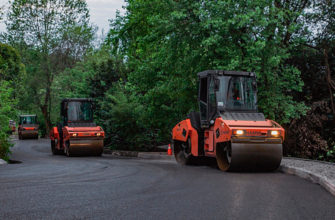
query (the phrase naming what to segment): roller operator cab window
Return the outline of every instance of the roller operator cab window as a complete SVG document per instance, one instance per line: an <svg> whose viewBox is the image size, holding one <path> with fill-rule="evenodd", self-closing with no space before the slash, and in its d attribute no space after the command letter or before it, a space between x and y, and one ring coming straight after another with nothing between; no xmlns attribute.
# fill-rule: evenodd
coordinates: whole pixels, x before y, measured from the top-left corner
<svg viewBox="0 0 335 220"><path fill-rule="evenodd" d="M21 117L20 118L20 124L36 124L36 116L23 116Z"/></svg>
<svg viewBox="0 0 335 220"><path fill-rule="evenodd" d="M79 102L69 102L67 107L67 111L68 121L74 122L77 121L93 121L92 103L90 102L81 102L77 101Z"/></svg>
<svg viewBox="0 0 335 220"><path fill-rule="evenodd" d="M220 87L217 93L217 98L218 106L219 110L224 111L222 110L229 111L257 111L256 84L255 78L251 77L231 76L219 76L220 83Z"/></svg>

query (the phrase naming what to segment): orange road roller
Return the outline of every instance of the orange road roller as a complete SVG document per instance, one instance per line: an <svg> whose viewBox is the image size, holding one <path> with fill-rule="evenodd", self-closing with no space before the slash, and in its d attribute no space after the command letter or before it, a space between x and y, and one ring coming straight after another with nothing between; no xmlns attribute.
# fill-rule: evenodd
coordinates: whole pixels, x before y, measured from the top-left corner
<svg viewBox="0 0 335 220"><path fill-rule="evenodd" d="M11 134L15 133L16 129L16 122L13 120L9 120L9 126L10 132L9 130L10 134Z"/></svg>
<svg viewBox="0 0 335 220"><path fill-rule="evenodd" d="M50 133L51 145L51 150L54 155L60 154L64 154L68 156L82 156L86 155L95 156L101 156L103 152L104 140L105 135L104 130L93 122L93 103L92 99L82 98L74 98L70 99L64 99L61 103L61 116L62 120L57 127L53 127Z"/></svg>
<svg viewBox="0 0 335 220"><path fill-rule="evenodd" d="M173 128L172 135L174 154L177 161L182 164L191 164L201 157L211 157L216 158L217 164L220 169L224 171L272 171L278 168L282 159L282 146L285 136L285 131L279 124L274 121L266 119L263 113L258 112L257 103L257 93L256 74L251 72L214 70L209 70L198 73L199 83L198 99L200 112L191 112L187 118L179 123Z"/></svg>
<svg viewBox="0 0 335 220"><path fill-rule="evenodd" d="M39 129L39 127L36 115L21 115L20 114L19 119L18 136L20 140L26 139L29 138L38 139Z"/></svg>

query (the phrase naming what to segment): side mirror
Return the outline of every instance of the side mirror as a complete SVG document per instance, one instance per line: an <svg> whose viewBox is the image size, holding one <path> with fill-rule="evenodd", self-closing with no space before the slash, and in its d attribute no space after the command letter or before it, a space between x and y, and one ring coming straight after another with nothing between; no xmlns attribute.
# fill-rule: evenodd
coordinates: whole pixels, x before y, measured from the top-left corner
<svg viewBox="0 0 335 220"><path fill-rule="evenodd" d="M214 85L215 83L214 88L215 86L215 91L218 91L220 88L220 80L216 78L214 80Z"/></svg>

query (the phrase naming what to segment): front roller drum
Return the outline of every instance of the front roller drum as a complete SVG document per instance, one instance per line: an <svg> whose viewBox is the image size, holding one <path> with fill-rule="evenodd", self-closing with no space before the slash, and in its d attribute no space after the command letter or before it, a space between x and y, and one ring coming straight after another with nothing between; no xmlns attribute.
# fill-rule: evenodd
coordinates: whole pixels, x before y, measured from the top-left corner
<svg viewBox="0 0 335 220"><path fill-rule="evenodd" d="M33 131L25 130L27 131L23 131L19 133L19 137L21 140L26 139L38 139L38 131Z"/></svg>
<svg viewBox="0 0 335 220"><path fill-rule="evenodd" d="M248 143L226 143L228 144L218 145L216 151L216 157L218 166L221 170L226 171L272 171L277 169L280 165L282 158L282 144Z"/></svg>
<svg viewBox="0 0 335 220"><path fill-rule="evenodd" d="M104 143L103 139L97 139L93 140L87 139L72 139L74 140L70 140L67 144L67 147L66 152L65 152L67 156L101 156L103 152L103 149Z"/></svg>

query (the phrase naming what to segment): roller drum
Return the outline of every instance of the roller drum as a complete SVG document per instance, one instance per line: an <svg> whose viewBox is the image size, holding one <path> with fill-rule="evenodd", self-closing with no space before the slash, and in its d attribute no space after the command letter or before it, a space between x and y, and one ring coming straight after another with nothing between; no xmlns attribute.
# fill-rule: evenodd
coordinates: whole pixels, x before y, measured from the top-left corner
<svg viewBox="0 0 335 220"><path fill-rule="evenodd" d="M282 158L282 144L266 143L231 143L230 153L227 155L227 150L219 152L226 155L218 155L217 158L219 166L221 169L220 164L224 160L229 161L227 165L226 170L231 171L272 171L277 169L280 165ZM228 157L230 159L224 159Z"/></svg>
<svg viewBox="0 0 335 220"><path fill-rule="evenodd" d="M71 141L70 139L69 150L70 155L78 156L91 155L95 156L99 156L103 153L103 149L104 143L103 139L72 139Z"/></svg>
<svg viewBox="0 0 335 220"><path fill-rule="evenodd" d="M34 130L24 130L26 131L21 131L21 137L24 139L31 139L29 138L37 139L38 137L38 131Z"/></svg>

